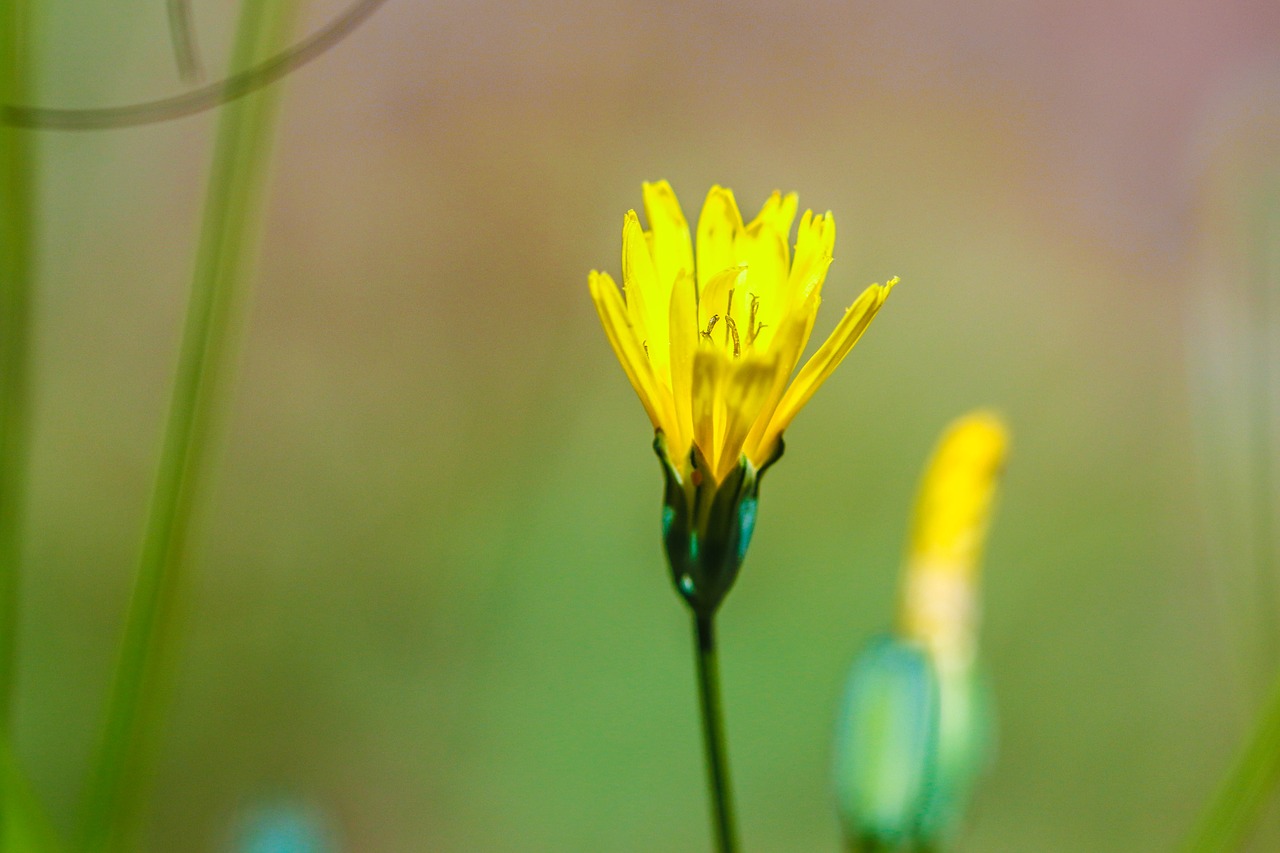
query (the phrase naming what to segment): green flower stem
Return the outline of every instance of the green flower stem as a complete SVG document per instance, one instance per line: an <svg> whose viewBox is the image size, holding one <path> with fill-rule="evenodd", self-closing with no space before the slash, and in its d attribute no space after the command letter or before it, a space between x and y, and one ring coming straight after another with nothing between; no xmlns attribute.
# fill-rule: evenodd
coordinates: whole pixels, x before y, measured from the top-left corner
<svg viewBox="0 0 1280 853"><path fill-rule="evenodd" d="M137 575L109 703L103 741L88 788L83 836L86 851L129 850L143 796L154 731L161 717L160 699L176 636L177 606L196 502L201 495L210 449L219 388L227 367L247 265L252 256L262 208L265 171L278 90L268 89L228 105L219 123L199 245L172 400ZM248 68L281 42L294 4L273 0L247 0L242 5L233 58L234 68Z"/></svg>
<svg viewBox="0 0 1280 853"><path fill-rule="evenodd" d="M31 308L33 224L33 159L30 132L0 124L0 732L9 731L14 691L22 518L25 501L29 415L29 332ZM25 0L0 0L0 103L23 102L29 85L29 11Z"/></svg>
<svg viewBox="0 0 1280 853"><path fill-rule="evenodd" d="M1278 680L1243 751L1219 788L1185 848L1188 853L1220 853L1239 849L1273 790L1280 774L1280 680Z"/></svg>
<svg viewBox="0 0 1280 853"><path fill-rule="evenodd" d="M719 680L713 618L709 615L695 614L696 658L701 713L703 725L705 753L717 853L735 853L738 849L737 836L729 782L725 739L719 689Z"/></svg>

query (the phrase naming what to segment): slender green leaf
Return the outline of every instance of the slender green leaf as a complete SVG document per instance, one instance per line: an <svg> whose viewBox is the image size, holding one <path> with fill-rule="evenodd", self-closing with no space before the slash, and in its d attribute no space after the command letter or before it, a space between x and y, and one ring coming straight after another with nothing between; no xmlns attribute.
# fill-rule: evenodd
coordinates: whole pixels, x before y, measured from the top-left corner
<svg viewBox="0 0 1280 853"><path fill-rule="evenodd" d="M0 853L54 853L63 849L51 824L17 764L6 739L0 736Z"/></svg>
<svg viewBox="0 0 1280 853"><path fill-rule="evenodd" d="M12 708L17 626L22 513L25 502L29 382L29 338L32 272L33 201L32 196L33 160L30 132L0 125L0 731L7 731ZM28 84L26 5L22 0L0 0L0 104L23 100Z"/></svg>
<svg viewBox="0 0 1280 853"><path fill-rule="evenodd" d="M1189 853L1220 853L1239 849L1259 815L1262 807L1273 792L1280 772L1280 681L1276 686L1244 748L1206 810L1185 849Z"/></svg>
<svg viewBox="0 0 1280 853"><path fill-rule="evenodd" d="M87 851L131 850L161 717L163 692L177 639L178 607L197 503L204 493L218 401L229 363L244 283L259 229L268 152L278 92L272 87L226 106L219 125L182 345L165 435L140 561L112 691L102 745L89 786L83 832ZM233 62L235 69L248 68L282 43L294 4L273 0L246 0L242 6Z"/></svg>

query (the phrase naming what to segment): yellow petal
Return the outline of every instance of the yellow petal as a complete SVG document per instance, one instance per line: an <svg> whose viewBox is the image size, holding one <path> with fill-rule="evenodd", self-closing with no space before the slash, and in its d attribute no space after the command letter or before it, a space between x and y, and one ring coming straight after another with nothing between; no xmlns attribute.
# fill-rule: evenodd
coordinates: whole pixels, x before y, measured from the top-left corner
<svg viewBox="0 0 1280 853"><path fill-rule="evenodd" d="M795 300L802 300L815 291L819 292L832 258L836 231L833 215L829 212L822 216L814 217L811 211L806 211L802 218L798 231L796 251L787 286L787 290Z"/></svg>
<svg viewBox="0 0 1280 853"><path fill-rule="evenodd" d="M977 411L953 422L943 435L924 476L916 505L910 553L903 584L899 628L902 634L928 646L940 667L970 665L976 645L978 565L1006 453L1009 435L1002 421L992 413Z"/></svg>
<svg viewBox="0 0 1280 853"><path fill-rule="evenodd" d="M649 313L648 298L652 291L652 284L643 276L643 271L628 270L627 251L628 236L633 228L638 226L638 221L633 210L624 217L623 238L623 294L630 325L639 339L643 341L647 339L649 325L652 319Z"/></svg>
<svg viewBox="0 0 1280 853"><path fill-rule="evenodd" d="M695 271L689 227L675 194L668 182L663 180L657 183L643 183L644 207L649 226L650 244L658 279L668 287L677 280L678 275L682 270L691 274Z"/></svg>
<svg viewBox="0 0 1280 853"><path fill-rule="evenodd" d="M717 185L712 187L708 194L699 218L695 248L696 254L697 281L700 294L704 291L709 281L717 274L728 268L737 264L734 248L735 240L743 228L742 218L732 192Z"/></svg>
<svg viewBox="0 0 1280 853"><path fill-rule="evenodd" d="M672 416L672 403L669 391L657 381L639 339L630 324L626 308L616 285L608 274L592 271L589 276L589 289L606 334L626 374L656 429L662 429L669 434L679 435L677 424Z"/></svg>
<svg viewBox="0 0 1280 853"><path fill-rule="evenodd" d="M775 191L752 222L745 226L735 242L736 260L748 267L748 276L741 294L754 317L743 329L743 334L752 340L757 349L766 349L788 307L786 287L789 273L788 238L797 203L795 193L784 197Z"/></svg>
<svg viewBox="0 0 1280 853"><path fill-rule="evenodd" d="M670 386L669 353L669 306L671 282L664 284L658 278L648 244L635 211L629 211L624 221L623 240L622 274L632 321L656 376L669 390Z"/></svg>
<svg viewBox="0 0 1280 853"><path fill-rule="evenodd" d="M670 306L670 359L675 419L680 423L680 437L671 436L670 447L674 457L681 463L687 457L693 437L692 391L694 358L698 348L699 338L695 279L689 271L683 271L679 276L672 291Z"/></svg>
<svg viewBox="0 0 1280 853"><path fill-rule="evenodd" d="M717 482L721 482L739 461L749 431L756 420L779 371L778 355L771 357L746 357L733 362L723 384L725 419L723 436L719 440L718 455L714 463ZM788 372L782 374L784 379Z"/></svg>
<svg viewBox="0 0 1280 853"><path fill-rule="evenodd" d="M826 380L857 342L899 280L895 278L883 285L870 285L848 310L831 335L805 365L787 390L762 438L761 445L770 447L820 385Z"/></svg>
<svg viewBox="0 0 1280 853"><path fill-rule="evenodd" d="M798 196L795 192L782 196L779 191L774 191L765 203L757 217L745 226L745 230L751 231L762 225L766 225L785 237L789 235L798 205Z"/></svg>
<svg viewBox="0 0 1280 853"><path fill-rule="evenodd" d="M730 367L730 358L718 348L703 346L695 353L693 365L692 394L692 413L695 441L714 471L719 451L719 440L722 435L725 415L721 391L721 387Z"/></svg>
<svg viewBox="0 0 1280 853"><path fill-rule="evenodd" d="M952 422L942 437L926 472L916 505L911 550L911 563L931 571L948 571L969 577L975 572L1008 442L1008 434L1003 422L991 412L978 411Z"/></svg>
<svg viewBox="0 0 1280 853"><path fill-rule="evenodd" d="M815 293L781 322L769 353L778 360L778 367L767 396L744 444L743 452L758 466L773 455L773 440L766 444L762 440L787 387L788 382L810 337L821 301L819 296Z"/></svg>

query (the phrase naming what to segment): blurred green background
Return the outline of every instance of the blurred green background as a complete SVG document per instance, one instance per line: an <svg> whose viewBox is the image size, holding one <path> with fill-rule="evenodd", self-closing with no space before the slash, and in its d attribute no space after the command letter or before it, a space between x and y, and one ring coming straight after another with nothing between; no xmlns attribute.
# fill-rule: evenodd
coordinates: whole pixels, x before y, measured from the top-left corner
<svg viewBox="0 0 1280 853"><path fill-rule="evenodd" d="M999 757L973 804L960 851L1152 851L1172 849L1219 780L1277 663L1278 581L1256 570L1269 548L1256 478L1274 432L1252 378L1275 354L1249 347L1280 318L1256 311L1250 202L1280 153L1280 7L1262 2L826 3L400 3L286 82L263 250L186 595L184 648L158 761L146 842L153 851L227 851L246 815L275 803L297 804L349 851L700 851L710 846L687 614L668 581L658 536L661 480L647 421L607 343L586 293L589 268L620 272L620 227L644 180L670 179L692 219L712 182L732 186L749 217L772 189L797 190L802 207L833 211L840 229L818 339L868 282L904 280L859 346L788 431L788 455L766 478L753 550L719 620L727 725L744 840L751 851L836 851L840 842L829 786L832 717L852 655L892 618L909 509L923 461L946 422L976 405L1003 412L1015 441L986 562L983 650L999 706ZM58 824L70 828L97 733L138 549L178 341L215 118L208 114L135 130L38 134L41 161L34 432L16 749ZM41 106L108 106L181 92L161 2L60 1L37 9ZM223 71L235 15L222 3L194 0L196 30L210 75ZM312 32L343 5L308 2L303 27ZM1279 819L1256 837L1256 850L1277 849Z"/></svg>

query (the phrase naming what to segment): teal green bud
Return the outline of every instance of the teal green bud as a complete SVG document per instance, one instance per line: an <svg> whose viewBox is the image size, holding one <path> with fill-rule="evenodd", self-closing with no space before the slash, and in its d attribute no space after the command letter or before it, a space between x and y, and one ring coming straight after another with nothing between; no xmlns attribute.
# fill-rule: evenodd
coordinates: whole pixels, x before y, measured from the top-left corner
<svg viewBox="0 0 1280 853"><path fill-rule="evenodd" d="M853 665L837 732L835 782L839 808L847 836L872 850L879 846L894 850L914 843L936 770L939 705L937 678L924 650L888 636L874 639Z"/></svg>
<svg viewBox="0 0 1280 853"><path fill-rule="evenodd" d="M663 540L675 587L696 614L706 617L714 614L732 586L744 560L755 526L760 480L765 470L783 454L783 443L779 438L773 455L758 470L745 454L720 482L695 444L686 460L672 460L664 433L658 431L653 447L661 463L665 479L662 520Z"/></svg>
<svg viewBox="0 0 1280 853"><path fill-rule="evenodd" d="M983 690L970 668L942 673L922 645L888 636L874 639L854 663L838 725L836 745L835 786L844 830L855 850L871 851L909 851L940 848L955 829L974 779L985 762L989 737Z"/></svg>

